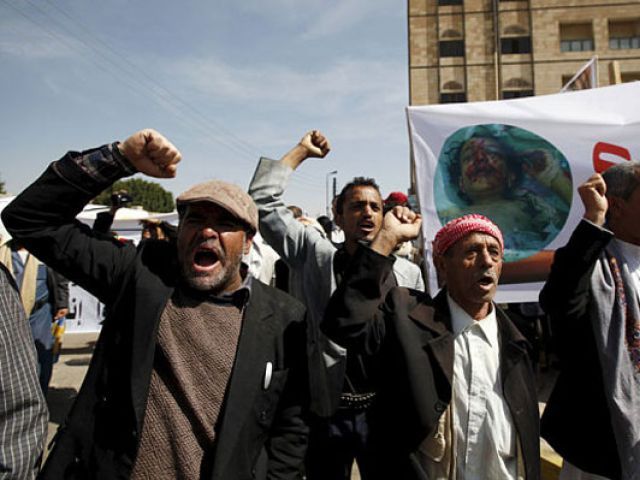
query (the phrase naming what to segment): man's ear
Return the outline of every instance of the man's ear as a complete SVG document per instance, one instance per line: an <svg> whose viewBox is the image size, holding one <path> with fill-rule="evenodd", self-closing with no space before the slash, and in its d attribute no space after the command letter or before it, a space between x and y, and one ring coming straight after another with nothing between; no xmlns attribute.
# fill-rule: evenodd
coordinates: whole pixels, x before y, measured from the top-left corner
<svg viewBox="0 0 640 480"><path fill-rule="evenodd" d="M439 285L444 285L446 282L446 264L445 260L444 255L437 255L433 257L434 267L435 265Z"/></svg>
<svg viewBox="0 0 640 480"><path fill-rule="evenodd" d="M343 229L343 215L336 212L335 211L334 218L334 222L336 225L342 229Z"/></svg>
<svg viewBox="0 0 640 480"><path fill-rule="evenodd" d="M243 248L243 252L246 256L250 253L253 241L254 236L255 234L250 232L246 232L245 237Z"/></svg>

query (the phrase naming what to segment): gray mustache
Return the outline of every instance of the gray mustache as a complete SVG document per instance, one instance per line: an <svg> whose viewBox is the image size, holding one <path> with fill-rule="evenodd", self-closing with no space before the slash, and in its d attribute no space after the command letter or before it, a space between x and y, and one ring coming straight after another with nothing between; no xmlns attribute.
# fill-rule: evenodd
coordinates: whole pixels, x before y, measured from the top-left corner
<svg viewBox="0 0 640 480"><path fill-rule="evenodd" d="M475 280L478 281L486 277L490 277L491 278L493 282L497 284L499 279L498 273L492 268L486 270L475 275Z"/></svg>
<svg viewBox="0 0 640 480"><path fill-rule="evenodd" d="M220 244L217 240L208 239L208 240L197 241L194 246L194 249L203 248L209 249L215 252L219 259L225 259L225 253Z"/></svg>

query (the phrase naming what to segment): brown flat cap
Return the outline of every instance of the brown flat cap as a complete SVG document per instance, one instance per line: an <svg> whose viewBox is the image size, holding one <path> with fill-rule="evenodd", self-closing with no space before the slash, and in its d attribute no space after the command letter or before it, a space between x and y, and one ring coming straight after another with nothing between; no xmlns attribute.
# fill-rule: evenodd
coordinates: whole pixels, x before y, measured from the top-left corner
<svg viewBox="0 0 640 480"><path fill-rule="evenodd" d="M180 210L188 204L199 202L211 202L223 208L242 221L250 227L255 233L258 229L258 215L257 208L252 198L243 190L239 186L218 180L211 180L193 186L178 196L176 201L178 210Z"/></svg>

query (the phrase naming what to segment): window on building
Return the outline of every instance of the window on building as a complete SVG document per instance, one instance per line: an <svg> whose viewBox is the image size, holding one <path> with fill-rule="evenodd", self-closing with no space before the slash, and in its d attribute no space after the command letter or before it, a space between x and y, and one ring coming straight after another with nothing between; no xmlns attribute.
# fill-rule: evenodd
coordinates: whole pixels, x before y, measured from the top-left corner
<svg viewBox="0 0 640 480"><path fill-rule="evenodd" d="M624 84L625 83L636 81L640 81L640 72L624 72L622 73L621 74L621 80Z"/></svg>
<svg viewBox="0 0 640 480"><path fill-rule="evenodd" d="M438 5L442 6L451 5L461 5L463 4L463 0L438 0Z"/></svg>
<svg viewBox="0 0 640 480"><path fill-rule="evenodd" d="M445 103L462 103L467 101L466 92L441 92L440 95L440 103L444 104Z"/></svg>
<svg viewBox="0 0 640 480"><path fill-rule="evenodd" d="M447 41L439 41L439 47L440 57L453 57L464 56L464 51L465 47L464 44L464 40L451 40Z"/></svg>
<svg viewBox="0 0 640 480"><path fill-rule="evenodd" d="M560 24L560 50L563 52L590 51L594 50L593 28L591 23L573 23L569 24Z"/></svg>
<svg viewBox="0 0 640 480"><path fill-rule="evenodd" d="M564 87L573 77L575 74L576 73L572 74L562 75L561 80L561 84L560 88Z"/></svg>
<svg viewBox="0 0 640 480"><path fill-rule="evenodd" d="M633 49L640 48L640 20L636 19L634 20L609 20L609 49Z"/></svg>
<svg viewBox="0 0 640 480"><path fill-rule="evenodd" d="M507 90L502 92L503 99L509 99L526 97L533 96L534 94L533 90L515 90L511 91Z"/></svg>
<svg viewBox="0 0 640 480"><path fill-rule="evenodd" d="M521 37L509 37L501 38L501 53L506 54L522 54L531 53L531 40L529 36L523 36Z"/></svg>
<svg viewBox="0 0 640 480"><path fill-rule="evenodd" d="M561 51L565 52L591 51L594 50L593 40L589 39L584 39L580 40L561 41Z"/></svg>

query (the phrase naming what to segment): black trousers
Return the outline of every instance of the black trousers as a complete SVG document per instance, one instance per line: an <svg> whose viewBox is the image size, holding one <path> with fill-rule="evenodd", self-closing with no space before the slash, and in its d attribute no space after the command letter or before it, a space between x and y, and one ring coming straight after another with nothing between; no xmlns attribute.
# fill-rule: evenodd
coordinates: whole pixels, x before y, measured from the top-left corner
<svg viewBox="0 0 640 480"><path fill-rule="evenodd" d="M311 425L311 429L306 461L306 480L350 480L352 467L355 459L362 479L372 478L371 466L374 458L369 443L369 417L368 410L353 410L340 408L334 416L328 419L315 419Z"/></svg>

